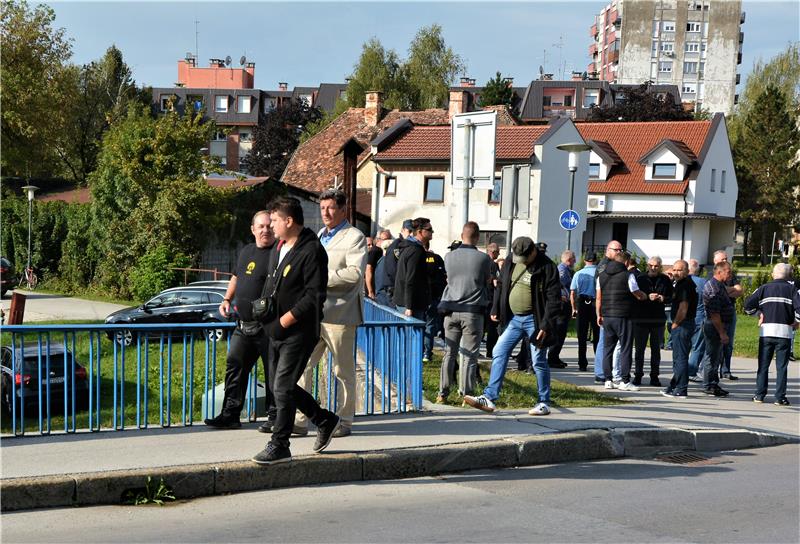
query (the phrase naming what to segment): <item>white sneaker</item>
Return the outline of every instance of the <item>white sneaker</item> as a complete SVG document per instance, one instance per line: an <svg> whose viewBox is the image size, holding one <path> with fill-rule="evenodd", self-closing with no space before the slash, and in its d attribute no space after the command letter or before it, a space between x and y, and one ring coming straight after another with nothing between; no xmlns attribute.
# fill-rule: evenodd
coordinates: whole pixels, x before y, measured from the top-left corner
<svg viewBox="0 0 800 544"><path fill-rule="evenodd" d="M615 385L613 381L611 380L606 380L604 386L605 389L615 389Z"/></svg>
<svg viewBox="0 0 800 544"><path fill-rule="evenodd" d="M534 416L542 416L550 414L550 410L547 404L542 402L538 402L531 410L529 410L528 414Z"/></svg>
<svg viewBox="0 0 800 544"><path fill-rule="evenodd" d="M493 413L496 409L496 407L492 400L485 396L486 395L481 395L477 397L466 395L464 398L464 402L468 405L486 412Z"/></svg>
<svg viewBox="0 0 800 544"><path fill-rule="evenodd" d="M626 382L628 383L623 382L617 386L617 390L618 389L622 391L639 391L640 389L639 387L630 382Z"/></svg>

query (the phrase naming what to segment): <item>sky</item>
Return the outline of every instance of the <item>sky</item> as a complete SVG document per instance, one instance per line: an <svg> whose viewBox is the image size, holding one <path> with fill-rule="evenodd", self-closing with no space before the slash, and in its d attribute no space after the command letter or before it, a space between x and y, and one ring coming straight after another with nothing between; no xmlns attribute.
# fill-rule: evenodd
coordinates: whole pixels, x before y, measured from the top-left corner
<svg viewBox="0 0 800 544"><path fill-rule="evenodd" d="M122 52L138 84L169 88L177 79L177 61L195 50L196 36L199 66L208 66L208 59L231 57L236 67L242 54L256 64L255 88L276 90L279 80L293 86L316 86L320 83L343 82L358 59L362 44L374 36L403 58L418 28L436 23L442 26L446 43L466 61L465 75L482 85L498 71L514 78L516 86L525 86L538 76L539 65L551 73L585 71L589 62L590 29L594 17L608 2L563 1L559 2L532 1L504 2L301 2L110 2L49 2L56 15L55 27L63 27L72 40L74 64L84 64L99 58L114 43ZM743 84L758 57L767 59L784 50L788 43L800 40L800 0L777 2L745 0L742 7L746 14L743 60L740 70Z"/></svg>

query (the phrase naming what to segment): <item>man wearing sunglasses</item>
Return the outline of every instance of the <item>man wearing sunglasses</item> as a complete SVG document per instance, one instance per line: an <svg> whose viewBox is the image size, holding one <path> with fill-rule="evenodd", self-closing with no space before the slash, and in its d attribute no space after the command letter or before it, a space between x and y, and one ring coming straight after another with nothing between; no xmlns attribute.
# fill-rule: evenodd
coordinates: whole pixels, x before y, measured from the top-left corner
<svg viewBox="0 0 800 544"><path fill-rule="evenodd" d="M408 316L425 321L425 314L431 302L431 292L426 259L427 255L425 248L432 238L434 232L429 219L421 217L412 220L412 233L398 244L399 256L398 258L393 301L399 311Z"/></svg>

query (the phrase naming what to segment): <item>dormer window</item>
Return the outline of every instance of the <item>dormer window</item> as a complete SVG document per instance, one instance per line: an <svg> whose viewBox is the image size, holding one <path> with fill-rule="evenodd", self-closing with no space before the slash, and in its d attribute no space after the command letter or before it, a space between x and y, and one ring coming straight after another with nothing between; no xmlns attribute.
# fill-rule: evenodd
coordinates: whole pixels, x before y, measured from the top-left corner
<svg viewBox="0 0 800 544"><path fill-rule="evenodd" d="M666 179L675 179L677 171L677 164L661 163L654 163L653 166L653 178Z"/></svg>
<svg viewBox="0 0 800 544"><path fill-rule="evenodd" d="M600 177L600 163L590 163L589 166L589 178L594 178L596 179Z"/></svg>

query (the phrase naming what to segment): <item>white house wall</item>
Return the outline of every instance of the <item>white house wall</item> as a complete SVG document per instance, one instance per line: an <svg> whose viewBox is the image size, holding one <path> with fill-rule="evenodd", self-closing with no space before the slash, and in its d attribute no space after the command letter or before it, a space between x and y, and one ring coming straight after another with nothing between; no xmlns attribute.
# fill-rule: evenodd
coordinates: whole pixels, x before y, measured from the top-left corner
<svg viewBox="0 0 800 544"><path fill-rule="evenodd" d="M637 213L648 212L671 213L684 213L684 204L682 196L678 195L653 195L631 194L606 194L606 212L632 212Z"/></svg>
<svg viewBox="0 0 800 544"><path fill-rule="evenodd" d="M721 217L735 217L738 188L726 127L724 121L718 127L715 134L711 135L712 140L701 169L696 180L691 181L687 193L687 200L689 204L689 212L709 214L715 214ZM726 185L724 194L720 191L721 187L722 171L726 171ZM711 186L712 170L715 170L715 191L711 193Z"/></svg>

